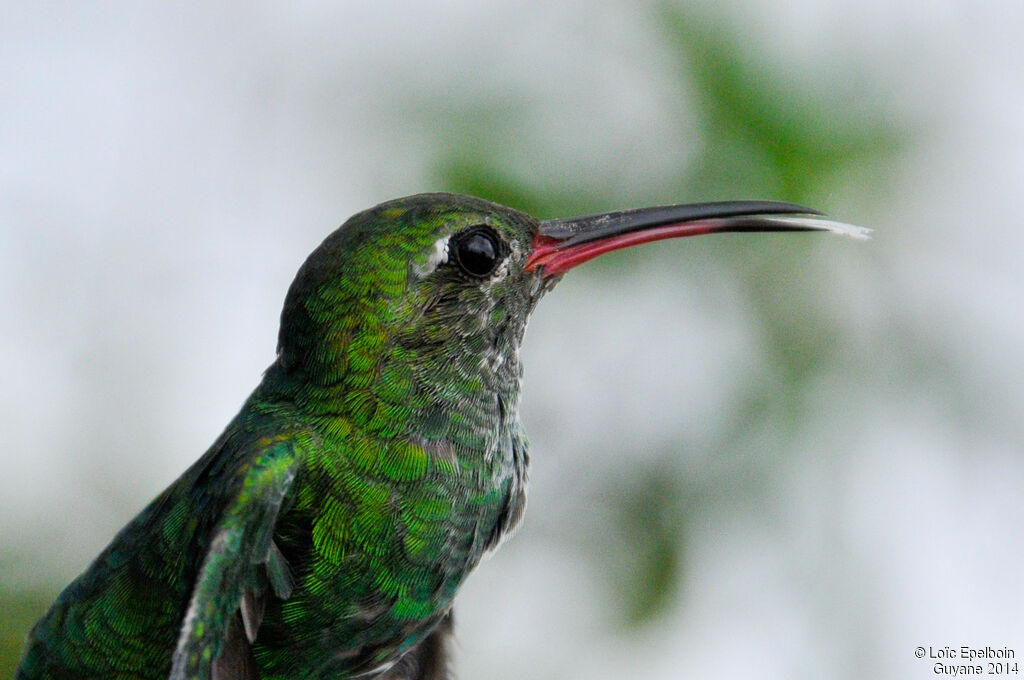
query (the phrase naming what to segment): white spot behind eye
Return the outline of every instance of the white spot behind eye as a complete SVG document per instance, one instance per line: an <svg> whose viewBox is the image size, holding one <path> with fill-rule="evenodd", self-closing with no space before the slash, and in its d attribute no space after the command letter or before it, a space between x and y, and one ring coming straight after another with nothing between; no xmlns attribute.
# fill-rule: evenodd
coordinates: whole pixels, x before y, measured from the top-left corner
<svg viewBox="0 0 1024 680"><path fill-rule="evenodd" d="M413 269L417 276L421 278L428 276L448 260L448 245L450 238L450 234L440 238L434 243L425 263L421 264L414 262Z"/></svg>

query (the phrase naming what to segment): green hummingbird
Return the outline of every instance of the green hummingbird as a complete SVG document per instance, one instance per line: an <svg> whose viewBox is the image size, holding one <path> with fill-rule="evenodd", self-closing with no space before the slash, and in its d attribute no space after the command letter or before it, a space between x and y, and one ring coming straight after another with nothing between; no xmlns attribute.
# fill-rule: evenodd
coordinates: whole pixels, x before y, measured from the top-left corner
<svg viewBox="0 0 1024 680"><path fill-rule="evenodd" d="M376 678L382 680L436 680L447 677L453 598L470 570L518 524L525 506L528 459L527 441L519 419L520 343L534 305L573 267L608 251L661 239L709 233L825 230L861 236L867 231L830 221L815 210L779 202L729 202L670 206L543 221L485 200L450 194L425 194L389 201L351 217L308 257L285 296L275 360L234 419L206 453L132 520L86 570L62 592L30 634L15 680L207 680Z"/></svg>

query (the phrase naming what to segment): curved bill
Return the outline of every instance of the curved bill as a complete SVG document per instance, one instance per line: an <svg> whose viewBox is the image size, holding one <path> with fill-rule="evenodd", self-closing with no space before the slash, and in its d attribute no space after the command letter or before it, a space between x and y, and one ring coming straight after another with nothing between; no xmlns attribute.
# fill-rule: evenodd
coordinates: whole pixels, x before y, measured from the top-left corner
<svg viewBox="0 0 1024 680"><path fill-rule="evenodd" d="M543 267L544 276L557 275L604 253L635 245L665 239L716 233L737 232L829 231L857 238L868 238L871 230L834 221L815 210L790 203L762 201L732 201L657 207L543 221L534 242L534 248L524 268L528 271Z"/></svg>

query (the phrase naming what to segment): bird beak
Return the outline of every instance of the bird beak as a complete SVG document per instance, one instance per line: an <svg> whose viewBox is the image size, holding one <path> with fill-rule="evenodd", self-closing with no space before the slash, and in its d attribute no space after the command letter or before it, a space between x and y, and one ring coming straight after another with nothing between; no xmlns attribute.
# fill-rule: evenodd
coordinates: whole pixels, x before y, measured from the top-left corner
<svg viewBox="0 0 1024 680"><path fill-rule="evenodd" d="M748 232L829 231L857 238L869 238L869 229L832 221L817 211L796 204L762 201L735 201L658 207L543 221L534 240L534 247L524 268L529 272L542 267L545 278L556 276L603 253L635 245L665 239L715 233Z"/></svg>

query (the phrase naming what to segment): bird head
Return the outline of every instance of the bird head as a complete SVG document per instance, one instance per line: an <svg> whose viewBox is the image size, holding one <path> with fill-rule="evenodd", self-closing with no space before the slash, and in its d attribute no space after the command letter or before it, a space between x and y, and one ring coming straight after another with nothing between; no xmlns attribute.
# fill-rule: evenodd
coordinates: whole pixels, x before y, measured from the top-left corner
<svg viewBox="0 0 1024 680"><path fill-rule="evenodd" d="M528 317L539 299L570 269L603 253L656 240L722 232L831 231L862 237L867 231L831 221L811 209L787 203L751 201L680 205L541 221L516 210L476 198L447 194L422 194L390 201L355 215L331 235L306 259L287 295L279 339L279 362L285 373L300 374L303 382L367 387L386 378L390 366L412 367L393 379L416 382L437 397L455 397L478 388L500 390L519 383L518 350Z"/></svg>

